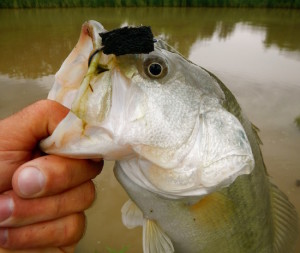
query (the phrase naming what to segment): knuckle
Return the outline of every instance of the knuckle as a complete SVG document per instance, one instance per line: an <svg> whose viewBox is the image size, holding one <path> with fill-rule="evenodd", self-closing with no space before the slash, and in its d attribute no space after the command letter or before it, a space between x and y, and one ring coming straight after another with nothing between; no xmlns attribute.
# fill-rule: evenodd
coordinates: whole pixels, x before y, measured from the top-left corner
<svg viewBox="0 0 300 253"><path fill-rule="evenodd" d="M48 111L52 109L50 108L54 106L54 101L53 101L45 99L41 99L43 100L39 100L33 104L32 105L32 106L36 112L40 113L38 114L43 114Z"/></svg>
<svg viewBox="0 0 300 253"><path fill-rule="evenodd" d="M9 234L8 229L1 229L0 232L0 243L1 247L6 248L8 248L10 244L9 241L9 236L8 236Z"/></svg>
<svg viewBox="0 0 300 253"><path fill-rule="evenodd" d="M29 247L28 243L30 236L30 234L28 233L23 233L21 236L18 232L18 229L12 228L4 230L4 240L1 241L1 248L12 250L14 250L22 248L27 248Z"/></svg>
<svg viewBox="0 0 300 253"><path fill-rule="evenodd" d="M42 224L37 224L32 226L21 228L12 228L0 230L0 253L1 249L16 250L33 248L48 247L60 247L72 245L77 243L82 237L85 231L85 215L82 213L77 213L55 221L49 222Z"/></svg>
<svg viewBox="0 0 300 253"><path fill-rule="evenodd" d="M44 159L43 164L46 169L44 169L44 173L46 174L46 179L47 177L44 195L47 196L62 192L68 189L72 186L72 182L74 179L74 174L72 169L69 165L67 160L60 157L53 156L49 155L51 156L46 156L42 158L40 158L40 160Z"/></svg>
<svg viewBox="0 0 300 253"><path fill-rule="evenodd" d="M66 162L68 163L64 163L63 171L65 172L63 176L64 176L64 180L66 185L69 186L74 186L74 184L76 181L76 171L73 167L73 163L69 162L70 163Z"/></svg>
<svg viewBox="0 0 300 253"><path fill-rule="evenodd" d="M86 209L87 208L90 207L94 201L95 200L96 192L94 183L92 181L88 181L86 185L87 185L86 193L84 195L85 201L87 205Z"/></svg>
<svg viewBox="0 0 300 253"><path fill-rule="evenodd" d="M66 200L64 195L62 195L57 198L56 197L55 204L55 217L60 217L63 213L64 215L64 213L66 206Z"/></svg>
<svg viewBox="0 0 300 253"><path fill-rule="evenodd" d="M51 101L50 100L42 99L40 100L39 100L32 105L37 106L35 107L40 108L47 107Z"/></svg>
<svg viewBox="0 0 300 253"><path fill-rule="evenodd" d="M59 183L61 188L63 189L67 189L76 186L77 182L77 173L76 166L74 166L74 161L71 160L71 159L59 157L55 157L57 166L56 170L53 170L53 174L52 177L56 179L54 180ZM75 161L78 163L81 161Z"/></svg>
<svg viewBox="0 0 300 253"><path fill-rule="evenodd" d="M68 223L67 221L64 225L64 229L63 241L60 243L63 245L70 245L74 243L77 243L82 237L84 233L85 229L85 215L82 213L77 213L79 214L75 214L68 217Z"/></svg>

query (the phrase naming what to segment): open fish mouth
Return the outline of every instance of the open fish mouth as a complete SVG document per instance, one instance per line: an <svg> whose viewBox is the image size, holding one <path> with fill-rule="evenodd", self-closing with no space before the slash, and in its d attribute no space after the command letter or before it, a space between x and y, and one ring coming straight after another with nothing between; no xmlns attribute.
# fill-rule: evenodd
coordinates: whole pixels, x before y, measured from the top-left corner
<svg viewBox="0 0 300 253"><path fill-rule="evenodd" d="M63 63L61 67L55 76L55 82L52 88L49 93L48 98L52 100L55 100L69 108L71 108L72 103L81 84L88 70L88 60L94 48L101 48L101 38L99 38L98 33L106 31L101 24L95 21L87 21L82 26L80 37L76 45L72 51Z"/></svg>
<svg viewBox="0 0 300 253"><path fill-rule="evenodd" d="M124 149L128 153L128 147L124 148L112 140L113 125L110 124L108 120L104 122L111 110L115 109L111 107L113 100L121 98L120 94L115 92L116 97L112 95L113 83L121 85L129 81L124 79L120 80L115 54L107 55L103 53L100 34L106 32L102 25L95 21L89 21L83 24L80 37L78 43L62 65L60 69L55 76L55 82L48 96L48 99L54 100L70 108L70 112L57 128L52 136L42 141L40 145L43 150L48 153L59 154L64 156L80 158L102 158L104 154L110 154L114 160L120 156L124 157ZM114 90L120 90L119 87ZM100 140L96 137L99 136Z"/></svg>
<svg viewBox="0 0 300 253"><path fill-rule="evenodd" d="M100 34L106 32L102 25L95 21L88 21L83 25L78 43L62 65L55 77L55 83L48 97L70 108L70 112L54 131L52 135L39 144L46 153L78 158L100 158L119 161L122 169L133 182L152 191L168 197L194 196L205 195L219 187L224 187L232 183L238 176L250 173L254 167L254 160L247 136L239 120L222 106L224 94L217 82L204 69L192 64L166 45L157 43L153 52L137 54L117 55L104 53Z"/></svg>

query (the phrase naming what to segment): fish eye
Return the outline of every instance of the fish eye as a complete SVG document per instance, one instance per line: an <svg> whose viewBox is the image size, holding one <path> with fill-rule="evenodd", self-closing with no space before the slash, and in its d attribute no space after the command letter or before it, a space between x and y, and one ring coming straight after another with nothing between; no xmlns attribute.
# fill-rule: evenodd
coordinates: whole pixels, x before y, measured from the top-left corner
<svg viewBox="0 0 300 253"><path fill-rule="evenodd" d="M162 78L167 74L168 70L167 66L164 60L161 59L157 57L148 57L144 62L144 70L147 76L153 79L157 79Z"/></svg>
<svg viewBox="0 0 300 253"><path fill-rule="evenodd" d="M148 71L150 75L151 73L151 75L156 77L160 75L162 73L162 69L163 69L161 65L158 63L151 63L148 67Z"/></svg>

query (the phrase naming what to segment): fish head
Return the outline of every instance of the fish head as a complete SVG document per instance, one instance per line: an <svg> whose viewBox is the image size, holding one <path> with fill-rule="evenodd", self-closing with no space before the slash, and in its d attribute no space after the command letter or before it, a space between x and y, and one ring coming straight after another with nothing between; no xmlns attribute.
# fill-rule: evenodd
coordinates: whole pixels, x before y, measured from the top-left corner
<svg viewBox="0 0 300 253"><path fill-rule="evenodd" d="M165 192L194 192L199 185L210 187L219 184L229 177L231 182L237 175L250 172L254 165L250 146L243 128L237 119L223 108L224 93L214 78L206 71L187 60L172 48L162 41L157 41L152 52L146 54L106 55L101 48L101 38L98 34L106 31L102 25L94 21L89 21L83 25L79 41L56 75L56 80L48 99L53 99L70 108L70 112L57 127L51 136L41 142L41 148L47 153L78 158L102 158L107 160L136 161L143 174L142 179L132 172L131 178L144 186L144 178L153 189L159 189ZM221 171L225 165L226 170Z"/></svg>

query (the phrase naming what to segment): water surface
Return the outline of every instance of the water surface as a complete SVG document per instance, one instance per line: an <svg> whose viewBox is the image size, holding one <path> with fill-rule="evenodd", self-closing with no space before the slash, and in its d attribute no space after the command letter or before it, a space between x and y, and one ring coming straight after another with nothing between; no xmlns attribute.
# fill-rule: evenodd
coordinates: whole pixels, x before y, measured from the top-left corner
<svg viewBox="0 0 300 253"><path fill-rule="evenodd" d="M235 95L249 119L260 129L260 136L263 142L262 151L271 178L289 197L300 214L300 187L296 187L296 180L300 178L300 133L293 121L300 114L300 10L233 9L143 8L102 9L87 9L0 10L0 118L6 117L32 102L46 97L53 82L55 73L75 44L79 36L81 24L86 20L93 19L100 21L108 30L127 24L141 25L151 25L154 33L162 35L185 56L217 75ZM121 207L128 197L116 181L112 172L113 162L105 164L105 170L95 181L97 185L97 201L88 212L88 228L85 236L77 248L77 252L107 252L107 248L120 249L124 246L129 246L129 252L136 253L141 252L141 229L128 230L121 224L120 211ZM300 243L296 252L300 252Z"/></svg>

